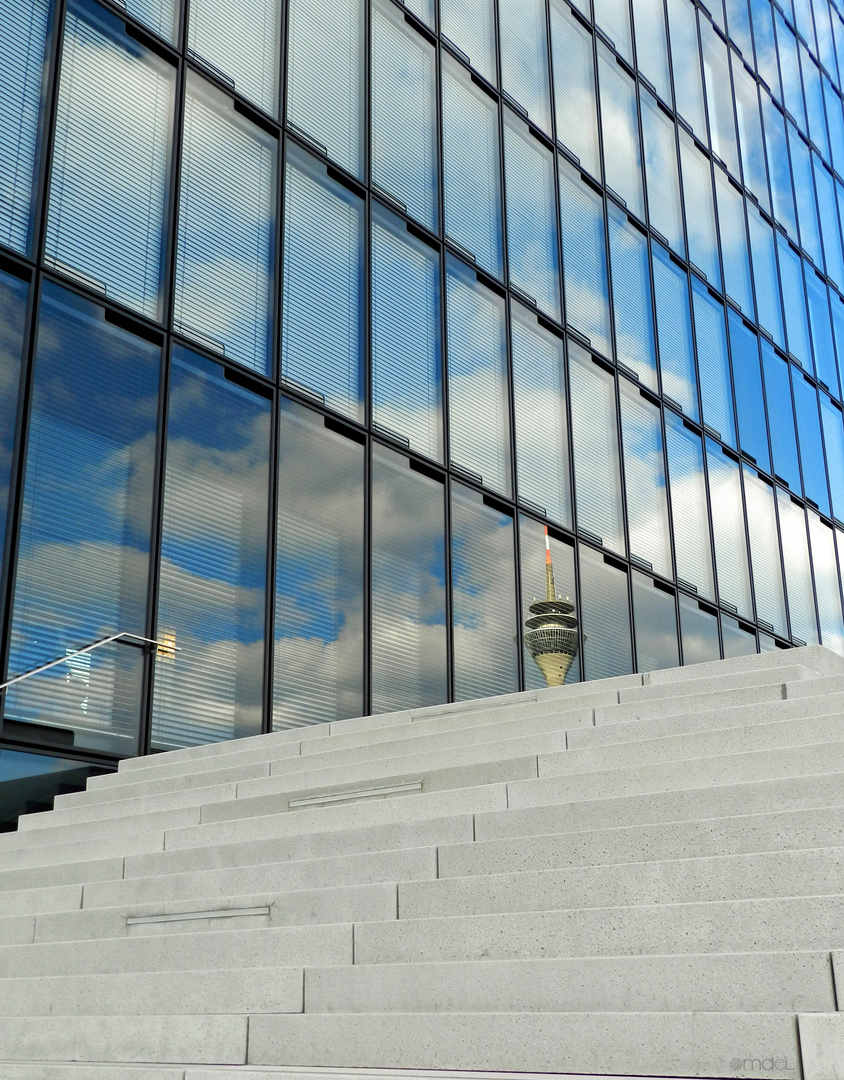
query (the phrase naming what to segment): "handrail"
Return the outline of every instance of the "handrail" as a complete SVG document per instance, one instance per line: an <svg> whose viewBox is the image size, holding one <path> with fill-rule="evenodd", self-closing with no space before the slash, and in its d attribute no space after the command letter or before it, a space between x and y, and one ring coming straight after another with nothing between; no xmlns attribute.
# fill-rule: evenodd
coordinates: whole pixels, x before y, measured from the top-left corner
<svg viewBox="0 0 844 1080"><path fill-rule="evenodd" d="M123 639L129 639L146 644L155 645L170 652L178 652L182 650L169 642L163 642L127 632L121 632L92 642L81 648L24 673L18 675L0 684L0 693L8 687L50 669L76 657L90 652L110 643Z"/></svg>

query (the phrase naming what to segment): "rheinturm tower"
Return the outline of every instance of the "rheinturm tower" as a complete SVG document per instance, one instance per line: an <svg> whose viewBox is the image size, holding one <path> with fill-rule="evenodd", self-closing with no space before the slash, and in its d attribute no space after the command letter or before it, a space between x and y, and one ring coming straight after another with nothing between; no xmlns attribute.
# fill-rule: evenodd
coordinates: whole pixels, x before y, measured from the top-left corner
<svg viewBox="0 0 844 1080"><path fill-rule="evenodd" d="M562 685L579 648L579 632L573 604L568 600L557 596L556 592L547 526L545 532L546 558L546 601L534 601L529 608L530 616L525 622L526 630L524 641L546 681L548 687Z"/></svg>

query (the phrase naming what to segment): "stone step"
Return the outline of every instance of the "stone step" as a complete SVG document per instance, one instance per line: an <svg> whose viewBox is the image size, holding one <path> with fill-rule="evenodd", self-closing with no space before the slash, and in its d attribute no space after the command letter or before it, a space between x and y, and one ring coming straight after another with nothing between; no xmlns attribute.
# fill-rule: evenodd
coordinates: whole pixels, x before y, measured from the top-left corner
<svg viewBox="0 0 844 1080"><path fill-rule="evenodd" d="M77 910L82 908L83 885L81 883L15 891L0 892L0 918L23 915L37 915L47 912ZM0 943L5 939L0 933Z"/></svg>
<svg viewBox="0 0 844 1080"><path fill-rule="evenodd" d="M751 670L732 673L724 672L699 678L690 678L680 683L674 682L644 685L640 687L624 688L618 691L618 700L620 704L677 697L681 695L692 696L715 691L742 690L749 687L778 684L806 680L825 681L827 677L821 676L810 667L800 664L785 664L773 669L759 669L755 667Z"/></svg>
<svg viewBox="0 0 844 1080"><path fill-rule="evenodd" d="M737 689L711 689L699 694L629 700L625 703L594 708L595 725L609 723L626 723L652 719L662 716L679 716L686 713L695 713L723 707L735 707L783 700L785 696L785 683L754 685Z"/></svg>
<svg viewBox="0 0 844 1080"><path fill-rule="evenodd" d="M798 1022L804 1080L826 1080L839 1077L844 1069L844 1015L839 1012L831 1012L824 1014L802 1014L798 1016Z"/></svg>
<svg viewBox="0 0 844 1080"><path fill-rule="evenodd" d="M103 939L91 941L50 942L0 946L0 979L49 976L69 972L77 975L143 972L214 971L220 969L276 968L351 964L353 956L352 923L309 926L260 927L250 931L230 930Z"/></svg>
<svg viewBox="0 0 844 1080"><path fill-rule="evenodd" d="M594 1012L686 1011L783 1012L835 1010L836 997L827 951L806 952L691 954L437 963L356 965L343 967L309 968L305 971L305 1013Z"/></svg>
<svg viewBox="0 0 844 1080"><path fill-rule="evenodd" d="M0 847L0 866L4 866L25 851L33 851L43 846L73 845L77 846L87 842L97 843L108 837L116 837L128 845L147 841L138 841L139 815L133 814L110 817L105 821L99 818L86 821L61 824L61 816L57 813L54 822L45 821L43 825L0 835L12 838L13 842ZM165 829L187 827L198 824L200 820L200 805L195 805L173 810L154 811L142 817L144 833L157 833L162 837Z"/></svg>
<svg viewBox="0 0 844 1080"><path fill-rule="evenodd" d="M108 858L71 862L61 862L48 865L32 866L6 870L0 870L0 895L4 892L73 884L84 884L90 882L119 879L123 877L123 858Z"/></svg>
<svg viewBox="0 0 844 1080"><path fill-rule="evenodd" d="M474 1013L306 1014L299 1016L255 1016L250 1019L249 1063L388 1068L411 1062L418 1069L484 1069L652 1076L743 1077L754 1067L743 1060L772 1058L772 1064L763 1074L780 1080L792 1080L800 1075L796 1016L792 1013L501 1013Z"/></svg>
<svg viewBox="0 0 844 1080"><path fill-rule="evenodd" d="M128 1065L111 1062L103 1064L85 1063L32 1062L25 1064L0 1061L0 1080L593 1080L585 1075L502 1071L446 1070L327 1068L301 1069L284 1066L216 1066ZM614 1077L607 1080L636 1080L630 1077Z"/></svg>

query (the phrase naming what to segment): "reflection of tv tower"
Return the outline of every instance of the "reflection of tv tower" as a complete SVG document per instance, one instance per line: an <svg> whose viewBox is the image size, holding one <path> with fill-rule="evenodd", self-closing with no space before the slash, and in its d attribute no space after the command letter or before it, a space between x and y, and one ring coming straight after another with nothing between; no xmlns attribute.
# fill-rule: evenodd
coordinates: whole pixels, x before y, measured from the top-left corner
<svg viewBox="0 0 844 1080"><path fill-rule="evenodd" d="M549 687L562 685L579 648L579 637L574 606L568 599L564 600L556 594L547 526L545 532L546 560L546 601L533 601L529 609L531 614L525 623L527 631L524 635L525 644L543 675Z"/></svg>

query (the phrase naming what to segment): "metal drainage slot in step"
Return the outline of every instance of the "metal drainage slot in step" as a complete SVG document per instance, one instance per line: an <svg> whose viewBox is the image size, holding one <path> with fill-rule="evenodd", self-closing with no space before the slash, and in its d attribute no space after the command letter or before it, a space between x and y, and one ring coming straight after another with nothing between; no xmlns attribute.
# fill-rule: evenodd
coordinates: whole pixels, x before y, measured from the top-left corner
<svg viewBox="0 0 844 1080"><path fill-rule="evenodd" d="M324 805L354 800L394 795L422 790L422 781L384 787L360 789L292 800L288 804L290 808L299 808Z"/></svg>
<svg viewBox="0 0 844 1080"><path fill-rule="evenodd" d="M164 915L127 917L126 922L127 926L132 925L165 923L196 920L230 918L249 916L270 916L270 906L266 905L259 907L243 908L177 913Z"/></svg>

